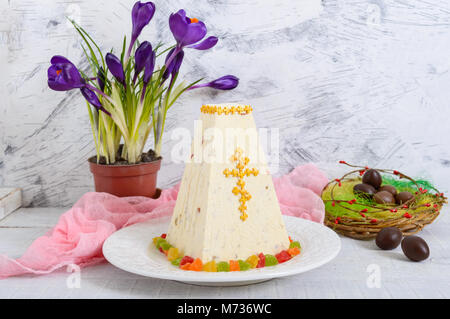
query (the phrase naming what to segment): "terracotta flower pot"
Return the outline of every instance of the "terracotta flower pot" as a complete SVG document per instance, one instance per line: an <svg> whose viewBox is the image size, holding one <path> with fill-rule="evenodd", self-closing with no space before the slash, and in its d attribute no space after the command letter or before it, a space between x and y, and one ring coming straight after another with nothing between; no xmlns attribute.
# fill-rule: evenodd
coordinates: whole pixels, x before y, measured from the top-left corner
<svg viewBox="0 0 450 319"><path fill-rule="evenodd" d="M142 196L154 198L158 196L159 193L156 187L157 175L161 165L162 157L152 162L147 162L131 165L106 165L98 164L94 161L88 160L90 166L90 170L94 177L96 191L109 193L119 197L136 196Z"/></svg>

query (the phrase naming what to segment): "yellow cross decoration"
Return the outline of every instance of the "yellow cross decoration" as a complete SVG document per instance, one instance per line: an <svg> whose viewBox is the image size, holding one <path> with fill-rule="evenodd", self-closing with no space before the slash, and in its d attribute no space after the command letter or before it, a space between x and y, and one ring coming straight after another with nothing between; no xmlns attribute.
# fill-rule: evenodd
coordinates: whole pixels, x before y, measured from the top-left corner
<svg viewBox="0 0 450 319"><path fill-rule="evenodd" d="M234 163L236 168L230 170L228 168L223 171L223 173L227 178L231 176L239 178L235 186L231 192L238 197L240 195L239 201L240 203L239 210L241 213L240 217L242 221L246 220L248 216L246 212L248 207L244 204L251 199L251 195L245 188L244 177L247 177L251 175L256 176L260 173L256 168L245 168L250 161L248 157L243 156L243 151L241 148L237 148L232 156L231 155L230 161Z"/></svg>

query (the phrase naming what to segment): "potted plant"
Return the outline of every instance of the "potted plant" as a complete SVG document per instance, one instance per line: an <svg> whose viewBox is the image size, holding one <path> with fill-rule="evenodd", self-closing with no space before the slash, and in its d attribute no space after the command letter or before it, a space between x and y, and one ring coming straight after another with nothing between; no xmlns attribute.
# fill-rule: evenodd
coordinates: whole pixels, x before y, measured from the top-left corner
<svg viewBox="0 0 450 319"><path fill-rule="evenodd" d="M203 87L209 87L221 90L230 90L238 85L239 79L232 75L227 75L211 82L200 84L201 79L188 84L182 80L178 85L179 72L186 49L207 50L216 45L218 38L213 36L206 37L207 29L204 23L195 18L188 18L183 9L169 16L169 27L176 41L175 45L165 47L162 43L154 46L148 41L139 42L138 38L142 30L151 20L155 12L155 5L151 2L142 3L138 0L132 8L132 28L131 39L128 43L125 35L120 55L115 55L113 50L105 55L90 35L75 22L71 21L77 31L83 40L82 46L93 76L89 76L81 71L67 58L58 55L51 57L51 65L48 70L48 84L51 89L58 91L78 89L85 98L97 154L89 159L90 169L94 176L96 191L109 193L119 196L143 196L154 197L156 190L156 178L161 162L161 146L167 112L181 95L188 91ZM149 136L153 136L154 148L144 153L144 147ZM157 66L157 57L165 56L164 64Z"/></svg>

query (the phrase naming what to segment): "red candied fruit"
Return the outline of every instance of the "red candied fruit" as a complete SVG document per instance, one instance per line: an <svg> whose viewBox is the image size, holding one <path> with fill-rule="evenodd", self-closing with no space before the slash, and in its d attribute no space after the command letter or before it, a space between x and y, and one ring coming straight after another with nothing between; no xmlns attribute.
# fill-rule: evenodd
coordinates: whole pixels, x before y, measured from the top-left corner
<svg viewBox="0 0 450 319"><path fill-rule="evenodd" d="M280 264L281 263L288 261L290 258L291 260L291 255L285 250L284 250L279 253L275 255L275 256Z"/></svg>
<svg viewBox="0 0 450 319"><path fill-rule="evenodd" d="M181 259L180 264L180 266L184 266L182 265L189 263L193 263L194 261L195 260L191 257L189 256L185 256Z"/></svg>
<svg viewBox="0 0 450 319"><path fill-rule="evenodd" d="M161 235L161 238L165 239L167 237L167 233L166 235L165 233Z"/></svg>
<svg viewBox="0 0 450 319"><path fill-rule="evenodd" d="M256 267L257 268L261 268L265 267L265 255L262 253L261 253L258 255L259 259L258 263Z"/></svg>

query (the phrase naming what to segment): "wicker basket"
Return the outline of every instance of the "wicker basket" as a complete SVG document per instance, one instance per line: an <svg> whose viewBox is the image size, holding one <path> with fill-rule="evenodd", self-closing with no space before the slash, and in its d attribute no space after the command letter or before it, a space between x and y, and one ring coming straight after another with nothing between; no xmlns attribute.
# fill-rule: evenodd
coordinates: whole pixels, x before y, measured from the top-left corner
<svg viewBox="0 0 450 319"><path fill-rule="evenodd" d="M422 230L425 226L433 222L438 216L443 205L447 202L447 198L436 189L422 189L415 180L395 170L375 169L382 173L394 175L401 179L408 179L415 185L417 189L412 199L400 205L394 204L393 205L369 203L362 203L355 199L352 200L336 198L335 193L336 188L345 186L345 184L353 185L358 182L361 182L361 177L368 168L356 166L340 161L344 164L358 169L348 173L339 179L332 181L326 185L322 192L322 198L326 204L325 225L331 228L337 232L351 238L360 239L371 239L375 238L378 232L385 227L396 227L400 229L405 236L415 234ZM381 216L379 215L387 216L382 218L373 216ZM355 218L355 213L360 214ZM340 212L338 217L336 211ZM426 202L423 200L426 195Z"/></svg>

